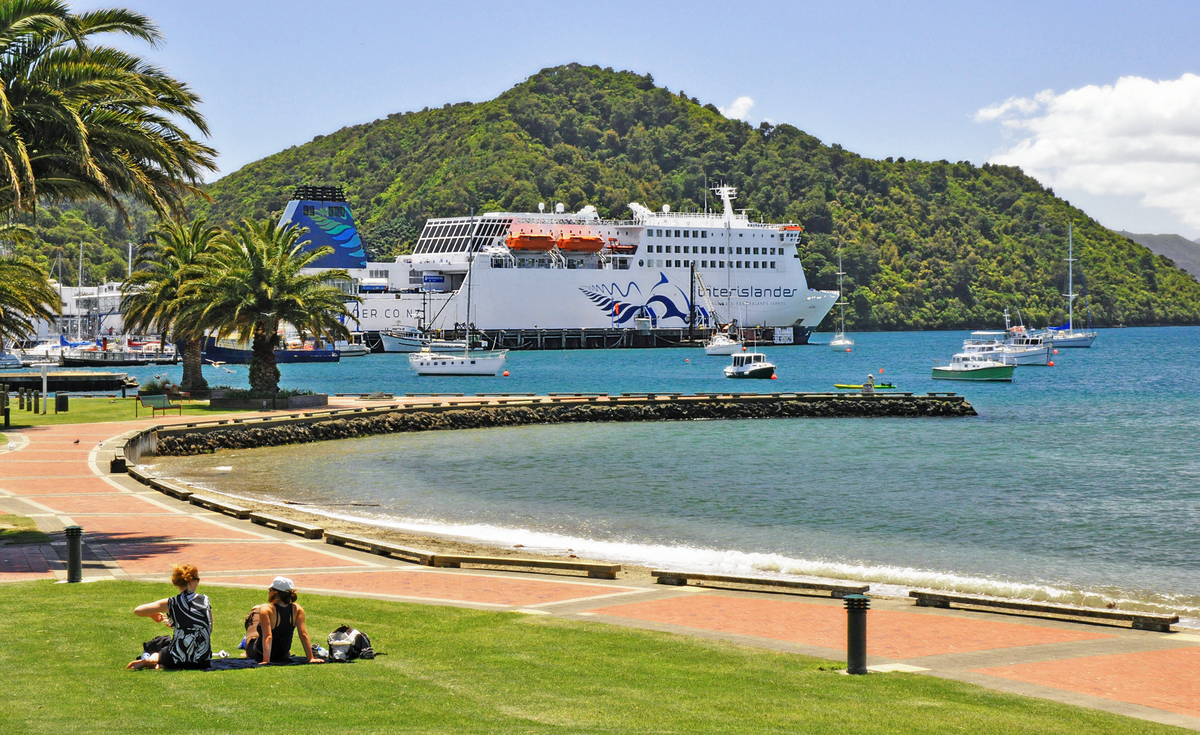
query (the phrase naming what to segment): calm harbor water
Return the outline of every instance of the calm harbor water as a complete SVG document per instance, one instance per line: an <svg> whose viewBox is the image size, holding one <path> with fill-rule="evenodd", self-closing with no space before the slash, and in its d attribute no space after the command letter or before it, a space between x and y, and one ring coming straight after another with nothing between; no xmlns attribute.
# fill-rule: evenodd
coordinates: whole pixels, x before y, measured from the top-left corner
<svg viewBox="0 0 1200 735"><path fill-rule="evenodd" d="M779 380L737 387L772 391L829 390L835 382L861 382L869 372L908 391L959 390L981 414L971 419L784 420L545 426L402 435L160 460L155 472L237 496L309 502L331 514L399 527L648 564L745 572L791 572L863 579L882 584L957 589L1097 604L1116 599L1122 607L1169 608L1200 619L1200 396L1199 328L1104 330L1091 350L1061 350L1054 367L1019 367L1014 384L969 384L930 380L932 360L948 358L966 335L961 332L855 334L854 352L838 354L823 346L762 348L778 366ZM284 385L334 392L711 391L731 388L720 372L728 358L706 358L699 349L509 353L510 378L417 378L401 356L369 356L334 365L283 365ZM211 383L245 384L245 367L232 374L205 369Z"/></svg>

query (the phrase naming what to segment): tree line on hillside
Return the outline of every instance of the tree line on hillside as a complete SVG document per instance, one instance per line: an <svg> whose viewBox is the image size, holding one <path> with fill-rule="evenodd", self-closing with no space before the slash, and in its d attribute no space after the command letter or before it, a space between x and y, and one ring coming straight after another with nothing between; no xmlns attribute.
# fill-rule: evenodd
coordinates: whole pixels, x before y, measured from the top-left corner
<svg viewBox="0 0 1200 735"><path fill-rule="evenodd" d="M538 202L562 203L572 210L591 203L606 217L628 218L628 201L683 210L704 208L708 186L722 181L739 187L738 206L767 221L800 221L807 231L801 253L812 288L835 289L838 249L843 252L851 329L933 329L996 326L1005 307L1018 307L1033 323L1061 322L1065 317L1067 227L1073 223L1093 314L1099 325L1200 324L1200 284L1165 259L1108 230L1016 168L945 161L871 160L821 141L790 125L751 124L725 118L715 107L656 86L650 76L572 64L541 71L495 99L400 114L343 129L255 162L209 186L210 200L193 199L193 210L219 223L278 215L296 183L337 183L345 187L371 256L378 258L408 252L427 218L497 210L535 211Z"/></svg>

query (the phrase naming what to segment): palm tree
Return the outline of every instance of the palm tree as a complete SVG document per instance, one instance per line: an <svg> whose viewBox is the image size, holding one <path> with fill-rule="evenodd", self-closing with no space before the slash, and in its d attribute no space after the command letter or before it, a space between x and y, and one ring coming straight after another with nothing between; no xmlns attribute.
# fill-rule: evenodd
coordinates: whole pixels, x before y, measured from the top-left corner
<svg viewBox="0 0 1200 735"><path fill-rule="evenodd" d="M255 222L243 219L239 227L222 238L213 265L204 277L187 285L184 290L188 306L182 317L191 323L212 329L220 336L233 336L252 345L249 379L252 391L274 394L278 391L279 372L274 353L280 342L279 331L281 325L290 324L301 333L327 339L345 339L350 335L343 321L351 315L345 303L360 300L347 294L329 281L350 281L349 272L339 269L306 274L301 271L334 251L328 246L305 252L298 240L308 229L280 225L270 220Z"/></svg>
<svg viewBox="0 0 1200 735"><path fill-rule="evenodd" d="M122 285L121 314L127 329L147 331L155 330L161 333L164 341L170 332L183 347L183 373L180 386L185 390L198 390L208 388L202 373L202 350L203 328L179 316L186 310L186 296L181 293L188 282L199 278L215 256L217 249L215 241L221 230L208 224L203 218L187 223L176 220L167 220L157 229L147 233L154 240L140 249L139 266Z"/></svg>
<svg viewBox="0 0 1200 735"><path fill-rule="evenodd" d="M57 293L50 285L41 269L30 260L4 254L0 259L0 353L8 342L19 340L37 331L36 321L50 321L56 316L60 308L60 301Z"/></svg>
<svg viewBox="0 0 1200 735"><path fill-rule="evenodd" d="M147 16L125 9L104 9L75 14L62 0L0 0L0 221L6 222L0 236L9 237L22 233L11 224L16 211L34 211L38 199L106 201L125 216L121 195L146 203L162 215L181 211L183 196L196 190L204 171L215 169L214 150L190 136L184 126L189 124L207 136L206 120L198 111L199 98L185 85L131 53L91 43L94 36L112 33L157 44L162 36ZM51 318L58 301L45 273L28 263L6 262L7 273L0 298L0 339L26 336L37 320Z"/></svg>
<svg viewBox="0 0 1200 735"><path fill-rule="evenodd" d="M186 85L134 55L111 47L91 45L91 37L112 32L156 44L162 37L148 17L126 9L106 9L74 14L60 0L0 0L0 157L0 211L32 210L38 197L69 200L100 199L125 213L118 195L130 196L149 205L161 214L181 211L183 195L195 191L204 172L215 168L213 149L193 139L180 123L188 123L207 136L207 123L197 109L200 100Z"/></svg>

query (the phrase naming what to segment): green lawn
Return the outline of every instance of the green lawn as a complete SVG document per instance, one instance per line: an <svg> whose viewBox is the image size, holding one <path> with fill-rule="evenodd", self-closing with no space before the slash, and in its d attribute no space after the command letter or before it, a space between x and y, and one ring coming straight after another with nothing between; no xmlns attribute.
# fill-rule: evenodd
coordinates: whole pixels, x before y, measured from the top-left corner
<svg viewBox="0 0 1200 735"><path fill-rule="evenodd" d="M50 543L50 537L37 529L36 523L32 518L0 513L0 544L33 544Z"/></svg>
<svg viewBox="0 0 1200 735"><path fill-rule="evenodd" d="M139 644L166 629L130 613L135 605L174 593L169 585L109 581L74 586L34 582L0 585L0 679L8 704L0 709L0 733L186 732L191 733L269 732L674 733L1063 733L1167 733L1181 730L1064 705L992 692L978 687L916 675L893 674L852 677L836 674L839 663L665 634L537 616L300 594L313 636L321 640L340 623L366 630L382 657L349 665L273 667L244 671L199 672L125 671L124 665L141 651ZM212 599L216 615L214 647L235 651L249 606L265 599L264 592L201 587Z"/></svg>
<svg viewBox="0 0 1200 735"><path fill-rule="evenodd" d="M69 411L55 415L53 401L49 407L49 412L44 415L18 409L15 399L10 403L11 409L10 418L12 429L17 429L33 426L126 421L135 419L135 406L136 398L76 398L72 397L69 402ZM183 403L183 415L206 416L233 413L246 413L245 409L211 409L206 401ZM137 406L138 417L150 418L151 411ZM167 415L176 417L177 411L173 410Z"/></svg>

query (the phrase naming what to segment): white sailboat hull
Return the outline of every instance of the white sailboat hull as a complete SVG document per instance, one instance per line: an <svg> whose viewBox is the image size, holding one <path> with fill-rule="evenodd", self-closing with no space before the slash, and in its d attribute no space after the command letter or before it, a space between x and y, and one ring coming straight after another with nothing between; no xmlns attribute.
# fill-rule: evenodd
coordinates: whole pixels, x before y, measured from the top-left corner
<svg viewBox="0 0 1200 735"><path fill-rule="evenodd" d="M483 352L467 355L462 354L450 355L427 352L409 354L410 367L419 375L426 376L497 376L504 370L506 363L506 350Z"/></svg>
<svg viewBox="0 0 1200 735"><path fill-rule="evenodd" d="M384 351L388 353L418 353L427 348L432 352L439 353L454 353L463 352L467 346L463 340L437 340L413 336L402 336L394 335L381 331L380 336Z"/></svg>
<svg viewBox="0 0 1200 735"><path fill-rule="evenodd" d="M1033 349L1008 348L997 353L1005 364L1023 366L1047 366L1050 361L1050 346L1042 346Z"/></svg>
<svg viewBox="0 0 1200 735"><path fill-rule="evenodd" d="M1090 348L1097 335L1097 332L1073 332L1060 335L1054 335L1049 338L1052 342L1053 348Z"/></svg>

